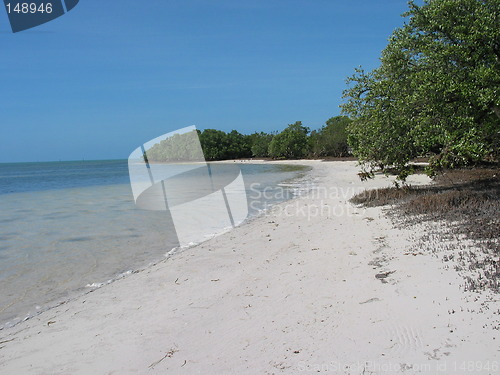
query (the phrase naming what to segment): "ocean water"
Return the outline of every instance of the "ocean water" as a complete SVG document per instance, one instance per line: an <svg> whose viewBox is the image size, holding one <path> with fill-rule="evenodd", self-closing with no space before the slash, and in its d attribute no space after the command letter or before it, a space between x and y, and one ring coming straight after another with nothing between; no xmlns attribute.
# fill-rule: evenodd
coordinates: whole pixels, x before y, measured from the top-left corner
<svg viewBox="0 0 500 375"><path fill-rule="evenodd" d="M135 205L129 181L127 160L97 161L0 164L0 329L11 326L42 311L77 295L98 287L162 259L178 244L174 229L165 219L165 212L139 209ZM293 197L296 190L301 184L288 182L304 173L305 169L292 166L269 164L244 164L240 165L248 196L249 217L255 216L265 207Z"/></svg>

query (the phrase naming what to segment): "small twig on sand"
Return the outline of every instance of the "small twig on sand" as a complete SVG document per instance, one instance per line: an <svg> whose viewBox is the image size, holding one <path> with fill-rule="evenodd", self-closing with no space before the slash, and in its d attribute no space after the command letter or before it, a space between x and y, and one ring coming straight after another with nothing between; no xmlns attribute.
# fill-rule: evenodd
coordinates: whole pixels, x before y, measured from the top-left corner
<svg viewBox="0 0 500 375"><path fill-rule="evenodd" d="M10 342L15 340L18 338L13 338L8 340L2 341L0 341L0 344L2 344Z"/></svg>
<svg viewBox="0 0 500 375"><path fill-rule="evenodd" d="M178 350L179 349L173 348L169 350L162 358L148 366L148 368L152 369L153 368L165 359L168 358L172 357Z"/></svg>

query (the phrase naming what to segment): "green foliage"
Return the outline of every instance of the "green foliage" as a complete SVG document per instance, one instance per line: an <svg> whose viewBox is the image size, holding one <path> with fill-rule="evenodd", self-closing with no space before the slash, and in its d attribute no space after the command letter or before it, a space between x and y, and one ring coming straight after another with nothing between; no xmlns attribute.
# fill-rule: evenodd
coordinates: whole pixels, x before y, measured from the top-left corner
<svg viewBox="0 0 500 375"><path fill-rule="evenodd" d="M212 129L205 129L200 135L200 141L203 151L206 160L220 160L224 158L226 149L226 138L227 134L223 131Z"/></svg>
<svg viewBox="0 0 500 375"><path fill-rule="evenodd" d="M345 116L337 116L329 119L323 127L317 131L312 131L309 138L311 157L322 157L326 156L339 157L343 157L349 155L349 150L347 138L347 127L351 122L349 118Z"/></svg>
<svg viewBox="0 0 500 375"><path fill-rule="evenodd" d="M269 157L269 146L275 134L270 134L262 132L258 133L255 133L249 136L251 141L251 152L254 157Z"/></svg>
<svg viewBox="0 0 500 375"><path fill-rule="evenodd" d="M206 160L210 161L213 160L221 160L241 158L251 157L251 146L248 137L234 130L229 133L226 133L222 131L213 129L207 129L200 133L200 141Z"/></svg>
<svg viewBox="0 0 500 375"><path fill-rule="evenodd" d="M262 132L244 135L234 130L228 133L220 130L210 129L182 134L176 134L152 146L143 156L145 160L153 162L166 162L202 160L203 158L208 161L256 157L288 158L293 159L307 157L338 156L342 157L348 155L347 134L346 129L351 121L346 116L337 116L329 119L322 128L309 134L309 128L303 126L300 121L289 125L280 134ZM202 149L199 148L198 139Z"/></svg>
<svg viewBox="0 0 500 375"><path fill-rule="evenodd" d="M411 158L421 155L432 155L432 169L443 167L454 167L471 164L489 157L498 158L500 118L500 2L496 0L426 0L422 6L418 6L411 0L409 4L410 10L404 15L410 18L406 25L394 32L382 54L380 67L368 73L359 68L348 80L350 86L344 93L345 102L341 107L355 121L348 127L349 141L355 155L370 166L392 166L403 172L401 177L405 177L406 165Z"/></svg>
<svg viewBox="0 0 500 375"><path fill-rule="evenodd" d="M248 158L252 156L251 148L252 144L248 135L244 135L235 130L233 130L227 134L227 150L225 159Z"/></svg>
<svg viewBox="0 0 500 375"><path fill-rule="evenodd" d="M301 121L298 121L293 124L291 124L279 134L275 135L269 145L269 155L274 158L284 158L291 159L300 158L306 156L308 152L308 138L309 128L302 126Z"/></svg>

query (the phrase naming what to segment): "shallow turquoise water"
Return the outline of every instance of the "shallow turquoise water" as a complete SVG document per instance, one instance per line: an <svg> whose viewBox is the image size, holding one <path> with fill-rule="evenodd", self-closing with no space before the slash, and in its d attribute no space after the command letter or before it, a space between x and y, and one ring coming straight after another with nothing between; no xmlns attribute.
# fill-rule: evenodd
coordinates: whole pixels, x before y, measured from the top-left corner
<svg viewBox="0 0 500 375"><path fill-rule="evenodd" d="M75 294L103 284L132 270L146 266L161 259L177 244L174 230L165 219L165 212L136 209L129 182L127 165L125 161L95 161L81 162L0 164L0 327L8 326L66 299ZM242 164L241 168L249 198L250 216L258 214L259 208L292 197L292 191L281 189L278 185L283 181L297 176L298 171L277 165L268 164L262 165ZM266 194L259 196L258 191L266 190Z"/></svg>

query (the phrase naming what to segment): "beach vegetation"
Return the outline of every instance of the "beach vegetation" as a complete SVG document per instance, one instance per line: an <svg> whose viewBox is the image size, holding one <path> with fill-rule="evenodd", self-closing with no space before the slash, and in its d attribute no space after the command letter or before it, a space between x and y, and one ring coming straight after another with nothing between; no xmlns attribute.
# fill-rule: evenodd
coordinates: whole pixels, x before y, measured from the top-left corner
<svg viewBox="0 0 500 375"><path fill-rule="evenodd" d="M345 157L350 155L347 137L347 127L351 121L345 116L337 116L329 119L321 128L310 133L309 127L304 126L300 120L290 124L280 132L258 132L248 135L242 134L235 130L227 133L221 130L214 129L196 130L198 137L194 137L192 133L176 134L161 141L149 148L143 157L145 161L158 162L196 160L203 158L208 161L237 159L257 157L261 158L284 159L331 157ZM201 144L202 156L199 148Z"/></svg>
<svg viewBox="0 0 500 375"><path fill-rule="evenodd" d="M329 119L323 127L318 130L313 130L310 135L309 140L309 144L310 156L314 158L323 157L344 157L349 155L349 149L347 134L347 128L351 121L347 116L337 116Z"/></svg>
<svg viewBox="0 0 500 375"><path fill-rule="evenodd" d="M367 207L384 206L392 208L387 211L397 226L413 228L419 225L425 225L425 236L420 240L419 248L442 258L443 262L455 261L455 269L462 272L464 277L463 289L478 291L486 288L499 294L500 290L499 254L500 256L499 235L500 220L498 216L500 209L500 176L498 169L486 167L447 170L436 176L432 185L417 186L391 187L364 191L351 198L352 203ZM471 249L469 241L473 241L475 248Z"/></svg>
<svg viewBox="0 0 500 375"><path fill-rule="evenodd" d="M344 91L342 109L353 121L348 127L349 142L354 154L368 171L377 168L394 168L403 181L410 172L409 161L418 156L428 156L430 163L427 172L432 175L442 168L454 168L473 165L486 161L498 160L500 141L500 29L500 2L496 0L426 0L419 6L413 1L409 1L409 10L403 15L407 20L404 26L395 30L381 56L379 67L368 72L359 67L347 80L348 88Z"/></svg>
<svg viewBox="0 0 500 375"><path fill-rule="evenodd" d="M293 124L288 125L282 132L274 136L269 145L269 155L274 158L283 159L295 159L304 157L308 154L309 148L308 136L309 128L302 125L302 121L298 121Z"/></svg>
<svg viewBox="0 0 500 375"><path fill-rule="evenodd" d="M269 150L269 146L274 137L274 133L259 132L261 133L255 133L249 136L250 137L252 157L270 157Z"/></svg>
<svg viewBox="0 0 500 375"><path fill-rule="evenodd" d="M201 132L199 139L206 160L210 161L215 160L219 160L243 158L251 157L251 145L247 136L242 134L235 130L228 133L220 130L210 129L206 129Z"/></svg>

